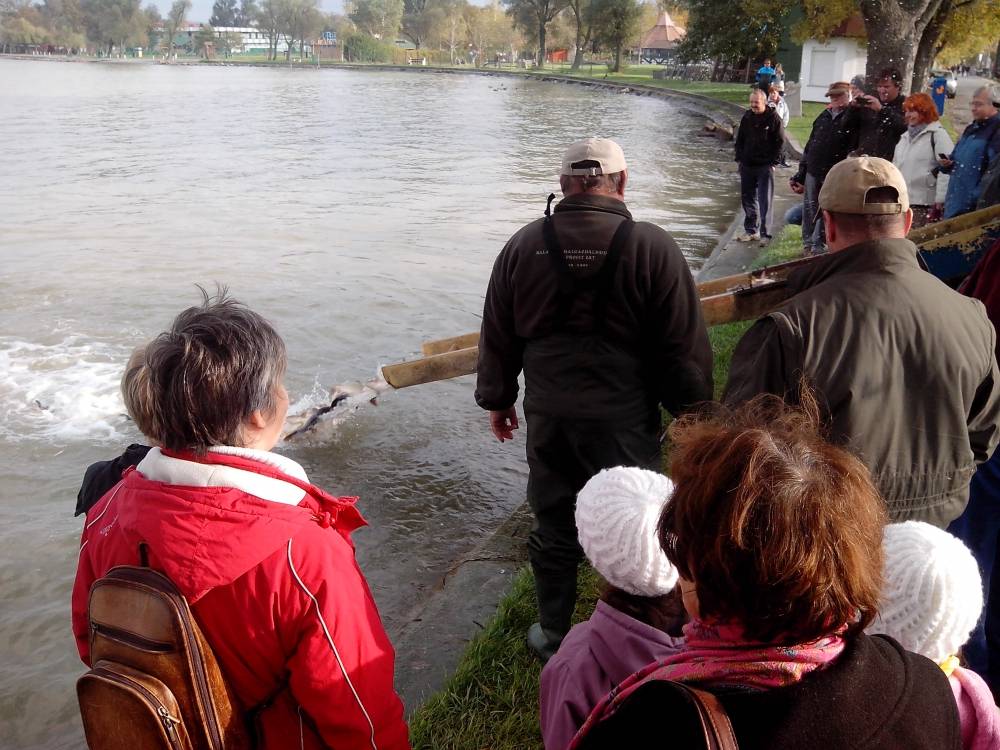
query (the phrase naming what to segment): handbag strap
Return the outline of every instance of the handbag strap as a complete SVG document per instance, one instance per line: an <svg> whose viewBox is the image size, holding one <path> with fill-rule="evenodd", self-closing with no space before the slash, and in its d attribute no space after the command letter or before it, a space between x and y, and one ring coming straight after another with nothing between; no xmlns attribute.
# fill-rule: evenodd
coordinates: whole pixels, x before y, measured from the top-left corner
<svg viewBox="0 0 1000 750"><path fill-rule="evenodd" d="M672 682L673 687L690 702L697 710L707 750L738 750L738 746L728 714L717 697L712 693L678 682Z"/></svg>

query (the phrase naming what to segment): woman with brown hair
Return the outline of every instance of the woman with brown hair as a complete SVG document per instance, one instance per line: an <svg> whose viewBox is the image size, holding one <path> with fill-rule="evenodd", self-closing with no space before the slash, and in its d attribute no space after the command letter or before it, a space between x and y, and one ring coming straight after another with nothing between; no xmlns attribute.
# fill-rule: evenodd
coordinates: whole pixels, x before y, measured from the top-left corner
<svg viewBox="0 0 1000 750"><path fill-rule="evenodd" d="M903 103L904 117L908 127L896 145L893 161L905 178L913 216L913 227L919 227L941 218L944 201L947 193L949 178L947 174L941 173L938 163L938 154L951 154L955 144L940 123L936 106L929 95L921 92L910 95Z"/></svg>
<svg viewBox="0 0 1000 750"><path fill-rule="evenodd" d="M289 405L284 382L287 359L284 341L264 318L221 292L177 315L172 325L132 357L122 380L122 394L130 415L153 445L87 512L72 599L72 623L81 659L91 665L88 597L92 584L118 565L138 565L146 549L143 565L164 573L185 597L239 704L253 716L257 748L370 748L408 750L409 744L402 703L393 689L394 653L363 574L356 563L351 533L366 524L351 497L334 497L309 482L305 470L293 459L274 453Z"/></svg>
<svg viewBox="0 0 1000 750"><path fill-rule="evenodd" d="M680 572L680 584L691 622L685 626L686 648L622 682L591 714L570 748L637 747L647 745L649 736L668 734L670 747L697 747L701 734L690 710L678 702L669 682L680 682L714 693L728 714L740 748L911 749L960 748L958 716L946 677L933 662L904 650L893 640L862 633L875 616L881 588L883 505L864 465L853 455L821 439L817 405L806 393L803 408L792 409L773 396L761 396L730 415L677 421L671 428L674 492L660 519L659 538L667 556Z"/></svg>

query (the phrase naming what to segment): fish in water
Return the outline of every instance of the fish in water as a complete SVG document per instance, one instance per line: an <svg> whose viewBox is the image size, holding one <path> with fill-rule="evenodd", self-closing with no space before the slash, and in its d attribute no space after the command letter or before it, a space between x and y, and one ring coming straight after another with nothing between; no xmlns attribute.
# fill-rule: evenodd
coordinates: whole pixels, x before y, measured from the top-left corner
<svg viewBox="0 0 1000 750"><path fill-rule="evenodd" d="M377 405L377 400L380 394L392 387L379 375L363 383L359 382L350 382L336 385L329 392L330 403L310 409L298 415L292 416L286 419L283 441L288 441L314 428L321 418L349 400L356 402L366 401L373 405Z"/></svg>

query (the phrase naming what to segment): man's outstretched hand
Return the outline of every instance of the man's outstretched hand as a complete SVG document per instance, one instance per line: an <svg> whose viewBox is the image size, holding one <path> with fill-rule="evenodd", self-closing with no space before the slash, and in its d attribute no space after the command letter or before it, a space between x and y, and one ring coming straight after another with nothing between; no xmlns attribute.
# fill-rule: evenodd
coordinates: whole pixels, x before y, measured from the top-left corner
<svg viewBox="0 0 1000 750"><path fill-rule="evenodd" d="M490 425L493 433L500 442L513 439L513 430L518 429L519 425L517 415L514 407L504 410L490 411Z"/></svg>

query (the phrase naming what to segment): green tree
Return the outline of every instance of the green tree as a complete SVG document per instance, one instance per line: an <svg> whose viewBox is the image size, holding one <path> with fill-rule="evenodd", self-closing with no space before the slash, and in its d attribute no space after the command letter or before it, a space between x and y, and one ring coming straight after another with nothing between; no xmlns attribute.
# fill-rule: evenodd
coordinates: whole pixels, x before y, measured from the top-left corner
<svg viewBox="0 0 1000 750"><path fill-rule="evenodd" d="M404 8L404 0L353 0L348 15L358 29L386 42L393 43L399 31L403 16Z"/></svg>
<svg viewBox="0 0 1000 750"><path fill-rule="evenodd" d="M173 57L175 42L175 38L178 32L184 25L187 14L191 8L191 0L174 0L174 1L164 21L164 29L167 40L167 53L169 57Z"/></svg>
<svg viewBox="0 0 1000 750"><path fill-rule="evenodd" d="M212 10L212 14L209 20L209 24L213 27L236 27L239 10L237 0L215 0Z"/></svg>
<svg viewBox="0 0 1000 750"><path fill-rule="evenodd" d="M215 31L211 25L202 24L194 35L192 40L194 52L200 55L207 60L209 56L209 50L215 45L216 41Z"/></svg>
<svg viewBox="0 0 1000 750"><path fill-rule="evenodd" d="M783 32L782 18L786 10L780 2L766 8L748 7L746 0L690 0L687 35L680 45L678 53L681 59L689 61L712 59L736 65L774 55ZM727 19L725 23L718 22L723 18Z"/></svg>
<svg viewBox="0 0 1000 750"><path fill-rule="evenodd" d="M596 38L599 43L614 50L615 56L612 72L621 72L622 51L636 32L638 22L642 14L642 9L637 0L596 0L594 27Z"/></svg>
<svg viewBox="0 0 1000 750"><path fill-rule="evenodd" d="M73 50L82 49L86 44L83 12L79 0L45 0L36 8L45 20L45 26L49 32L51 44Z"/></svg>
<svg viewBox="0 0 1000 750"><path fill-rule="evenodd" d="M241 0L239 10L236 17L236 26L241 27L250 27L255 20L257 12L257 6L255 0Z"/></svg>
<svg viewBox="0 0 1000 750"><path fill-rule="evenodd" d="M226 58L230 57L234 50L240 53L243 51L243 36L240 32L232 31L226 31L218 35L218 41L219 47Z"/></svg>
<svg viewBox="0 0 1000 750"><path fill-rule="evenodd" d="M300 53L302 55L306 38L313 40L323 26L323 19L317 7L318 0L281 0L279 17L282 33L285 37L287 46L286 59L290 60L293 47L298 39Z"/></svg>
<svg viewBox="0 0 1000 750"><path fill-rule="evenodd" d="M571 69L578 70L582 63L585 51L590 45L593 38L595 10L598 0L569 0L568 4L573 16L575 27L575 54Z"/></svg>
<svg viewBox="0 0 1000 750"><path fill-rule="evenodd" d="M88 38L110 55L116 46L121 50L133 45L140 46L147 40L145 17L140 6L140 0L82 0L81 7Z"/></svg>
<svg viewBox="0 0 1000 750"><path fill-rule="evenodd" d="M537 63L539 67L544 67L545 63L547 26L566 6L567 0L503 0L508 12L515 24L525 31L526 35L537 39Z"/></svg>
<svg viewBox="0 0 1000 750"><path fill-rule="evenodd" d="M283 7L281 0L260 0L256 12L256 25L268 39L268 60L275 60L277 56L277 49L278 39L281 32Z"/></svg>

